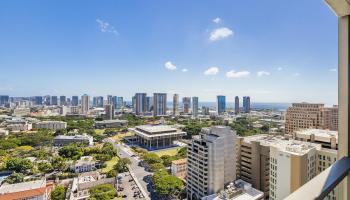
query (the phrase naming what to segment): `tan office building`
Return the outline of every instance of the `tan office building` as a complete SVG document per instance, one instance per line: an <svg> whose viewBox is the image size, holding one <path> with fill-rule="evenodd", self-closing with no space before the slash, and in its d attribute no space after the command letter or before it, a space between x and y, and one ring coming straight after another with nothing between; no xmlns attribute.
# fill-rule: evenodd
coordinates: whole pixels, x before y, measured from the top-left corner
<svg viewBox="0 0 350 200"><path fill-rule="evenodd" d="M324 107L324 104L302 103L293 103L291 107L288 108L286 113L285 134L291 134L295 131L301 129L307 129L312 128L317 129L321 129L338 130L338 107L336 106L329 108Z"/></svg>
<svg viewBox="0 0 350 200"><path fill-rule="evenodd" d="M184 180L186 179L187 173L187 159L185 158L181 159L172 161L171 169L171 173L172 175Z"/></svg>

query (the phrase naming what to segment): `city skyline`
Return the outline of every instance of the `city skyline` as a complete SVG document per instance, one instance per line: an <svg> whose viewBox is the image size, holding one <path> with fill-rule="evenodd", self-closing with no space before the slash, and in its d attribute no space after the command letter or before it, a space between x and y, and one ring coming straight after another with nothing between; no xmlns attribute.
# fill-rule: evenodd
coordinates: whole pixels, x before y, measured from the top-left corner
<svg viewBox="0 0 350 200"><path fill-rule="evenodd" d="M39 2L23 2L13 1L4 3L0 9L1 17L0 24L3 29L0 50L1 81L0 93L12 96L59 95L73 96L86 93L93 97L102 94L112 94L125 97L128 101L135 92L145 92L149 94L166 92L169 96L177 92L181 96L198 96L200 100L214 102L217 95L226 95L229 101L233 101L234 96L250 96L256 102L321 102L331 105L337 103L337 19L322 2L313 0L287 2L271 1L265 2L253 1L252 5L236 2L225 1L218 3L204 2L200 4L185 1L173 3L167 2L127 2L85 3L78 14L75 9L81 6L81 2L70 2L70 8L64 3L51 3ZM25 76L18 76L19 72ZM314 12L310 13L311 7Z"/></svg>

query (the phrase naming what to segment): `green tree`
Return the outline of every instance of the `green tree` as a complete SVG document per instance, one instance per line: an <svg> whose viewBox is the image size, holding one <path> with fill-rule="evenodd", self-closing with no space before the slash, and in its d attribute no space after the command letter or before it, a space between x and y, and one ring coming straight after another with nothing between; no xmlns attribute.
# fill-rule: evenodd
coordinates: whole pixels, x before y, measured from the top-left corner
<svg viewBox="0 0 350 200"><path fill-rule="evenodd" d="M164 155L160 157L162 159L163 163L164 166L167 167L171 166L172 161L177 159L177 157L175 156Z"/></svg>
<svg viewBox="0 0 350 200"><path fill-rule="evenodd" d="M121 158L121 160L120 158L115 166L114 164L114 169L119 173L127 172L128 170L128 165L132 164L131 163L130 159L126 158Z"/></svg>
<svg viewBox="0 0 350 200"><path fill-rule="evenodd" d="M177 177L169 175L165 170L160 170L154 174L152 178L152 179L156 193L164 199L174 199L174 195L179 194L184 189L184 185L181 179L177 178Z"/></svg>
<svg viewBox="0 0 350 200"><path fill-rule="evenodd" d="M6 163L6 167L8 170L12 170L19 173L26 173L33 168L33 165L31 161L27 159L19 158L10 158Z"/></svg>
<svg viewBox="0 0 350 200"><path fill-rule="evenodd" d="M153 163L155 164L151 164L150 167L150 171L152 172L156 172L160 170L165 170L165 168L163 164L161 163Z"/></svg>
<svg viewBox="0 0 350 200"><path fill-rule="evenodd" d="M143 155L143 158L144 162L145 162L150 165L151 164L158 163L162 163L162 160L157 154L153 153L145 153L147 154Z"/></svg>
<svg viewBox="0 0 350 200"><path fill-rule="evenodd" d="M116 192L116 189L112 186L114 185L108 184L102 184L94 187L89 190L90 194L90 198L98 200L109 200L114 199L114 196Z"/></svg>
<svg viewBox="0 0 350 200"><path fill-rule="evenodd" d="M52 171L53 169L52 165L50 163L46 162L42 162L38 164L38 171L39 169L42 173L43 172L47 173Z"/></svg>
<svg viewBox="0 0 350 200"><path fill-rule="evenodd" d="M63 158L59 156L55 157L54 157L51 162L52 167L55 169L62 170L60 171L65 171L67 167L65 162L64 158Z"/></svg>
<svg viewBox="0 0 350 200"><path fill-rule="evenodd" d="M59 155L63 157L64 158L70 158L76 160L78 159L83 155L82 148L77 146L78 145L67 145L69 146L65 146L60 149L59 150Z"/></svg>
<svg viewBox="0 0 350 200"><path fill-rule="evenodd" d="M107 175L107 179L108 178L116 177L118 174L116 170L112 169L113 170L108 171L106 175Z"/></svg>
<svg viewBox="0 0 350 200"><path fill-rule="evenodd" d="M181 158L186 158L187 156L187 147L183 147L180 149L179 150L177 154L178 157Z"/></svg>
<svg viewBox="0 0 350 200"><path fill-rule="evenodd" d="M19 183L24 181L24 176L25 178L24 174L20 173L17 173L15 172L13 173L4 180L4 182L11 184Z"/></svg>
<svg viewBox="0 0 350 200"><path fill-rule="evenodd" d="M60 185L58 186L56 186L54 190L51 193L51 200L64 200L65 198L65 190L64 186Z"/></svg>

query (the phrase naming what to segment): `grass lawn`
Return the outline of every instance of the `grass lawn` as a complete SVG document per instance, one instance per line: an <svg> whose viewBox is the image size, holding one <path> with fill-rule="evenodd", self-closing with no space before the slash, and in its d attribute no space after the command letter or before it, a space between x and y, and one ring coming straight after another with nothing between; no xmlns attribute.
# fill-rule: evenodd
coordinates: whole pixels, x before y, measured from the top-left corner
<svg viewBox="0 0 350 200"><path fill-rule="evenodd" d="M176 155L179 149L181 149L181 147L176 147L178 148L173 148L161 150L153 151L155 152L152 152L156 154L160 157L164 155L167 155L172 156Z"/></svg>
<svg viewBox="0 0 350 200"><path fill-rule="evenodd" d="M124 137L129 136L131 136L135 134L131 132L127 132L125 133L119 133L116 135L112 137L111 138L116 142L117 142L121 141Z"/></svg>
<svg viewBox="0 0 350 200"><path fill-rule="evenodd" d="M113 166L118 162L119 158L120 157L117 156L113 157L110 161L106 161L106 167L101 169L102 173L106 173L112 169L113 169Z"/></svg>
<svg viewBox="0 0 350 200"><path fill-rule="evenodd" d="M95 133L100 135L104 133L105 129L95 129Z"/></svg>

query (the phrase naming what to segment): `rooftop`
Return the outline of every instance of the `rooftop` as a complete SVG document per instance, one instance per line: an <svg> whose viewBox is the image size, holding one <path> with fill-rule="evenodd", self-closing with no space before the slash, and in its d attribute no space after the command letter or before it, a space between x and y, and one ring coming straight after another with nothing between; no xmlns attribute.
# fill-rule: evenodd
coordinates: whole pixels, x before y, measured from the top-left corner
<svg viewBox="0 0 350 200"><path fill-rule="evenodd" d="M117 119L113 120L107 120L99 121L95 121L95 123L119 123L117 122L121 123L125 123L129 121L125 120L122 120Z"/></svg>
<svg viewBox="0 0 350 200"><path fill-rule="evenodd" d="M54 138L55 139L88 139L92 137L92 136L84 134L82 135L75 135L71 136L67 135L59 135Z"/></svg>
<svg viewBox="0 0 350 200"><path fill-rule="evenodd" d="M184 159L180 159L172 161L172 163L176 165L183 164L187 162L187 158L182 158Z"/></svg>
<svg viewBox="0 0 350 200"><path fill-rule="evenodd" d="M156 133L167 132L175 132L179 131L175 128L167 125L140 125L142 126L137 126L136 128L142 131L147 132L152 134Z"/></svg>
<svg viewBox="0 0 350 200"><path fill-rule="evenodd" d="M252 136L244 137L244 141L248 143L250 143L253 141L260 142L261 145L267 146L271 146L279 149L279 150L298 155L302 155L306 153L312 149L317 148L318 149L322 147L318 144L311 143L307 142L286 139L281 136L274 136L263 134L259 135L256 135Z"/></svg>
<svg viewBox="0 0 350 200"><path fill-rule="evenodd" d="M46 187L46 180L44 179L40 180L32 181L28 182L24 182L15 184L5 184L0 187L0 195L2 195L8 193L20 192L21 191L37 189L44 187Z"/></svg>
<svg viewBox="0 0 350 200"><path fill-rule="evenodd" d="M302 129L304 130L295 131L295 135L296 133L297 137L308 136L314 135L316 140L329 139L333 137L338 141L338 131L325 130L319 129Z"/></svg>

